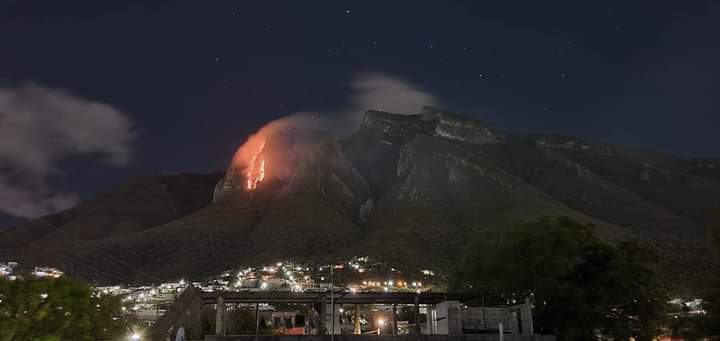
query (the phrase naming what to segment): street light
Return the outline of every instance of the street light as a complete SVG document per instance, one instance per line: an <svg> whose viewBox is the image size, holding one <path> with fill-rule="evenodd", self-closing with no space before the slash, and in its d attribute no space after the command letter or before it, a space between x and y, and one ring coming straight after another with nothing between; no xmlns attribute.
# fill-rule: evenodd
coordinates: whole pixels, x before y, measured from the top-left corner
<svg viewBox="0 0 720 341"><path fill-rule="evenodd" d="M379 335L381 334L381 330L385 323L385 320L383 319L379 319L378 322L378 329L377 334Z"/></svg>
<svg viewBox="0 0 720 341"><path fill-rule="evenodd" d="M141 339L140 335L136 333L135 333L131 335L130 338L131 341L140 341Z"/></svg>

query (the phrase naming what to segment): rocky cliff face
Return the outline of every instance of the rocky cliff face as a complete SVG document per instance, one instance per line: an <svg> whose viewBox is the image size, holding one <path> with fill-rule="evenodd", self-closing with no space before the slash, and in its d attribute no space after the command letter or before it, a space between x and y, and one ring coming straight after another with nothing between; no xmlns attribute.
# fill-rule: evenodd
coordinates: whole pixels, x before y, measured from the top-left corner
<svg viewBox="0 0 720 341"><path fill-rule="evenodd" d="M495 131L481 121L442 111L438 109L430 107L426 107L422 109L421 116L422 120L433 123L434 127L433 132L434 136L455 140L471 144L500 143L503 138L501 134Z"/></svg>
<svg viewBox="0 0 720 341"><path fill-rule="evenodd" d="M196 187L207 191L182 207L175 204L190 199L167 198L177 210L161 214L167 206L158 206L156 220L126 229L118 228L136 222L103 214L103 224L114 228L97 231L95 213L75 210L73 233L93 237L80 244L55 243L52 247L30 237L18 237L33 253L52 255L72 249L72 259L93 258L98 265L138 275L102 255L109 252L140 270L161 277L201 277L235 266L293 258L333 259L356 255L373 255L401 267L451 270L460 258L467 241L477 233L523 219L534 219L547 214L565 214L596 223L605 237L611 240L639 238L653 242L661 251L663 271L667 281L684 290L692 290L704 275L719 268L710 253L705 229L714 210L720 208L720 160L692 159L623 147L596 144L573 137L516 135L498 130L481 121L429 107L417 115L399 115L376 111L367 112L357 133L341 141L323 140L295 157L288 176L266 178L251 192L246 187L246 172L231 166L216 186ZM88 268L58 257L60 265L87 276ZM45 219L57 226L65 221L62 215ZM10 243L3 252L12 255L22 254L16 249L6 249L18 244ZM139 210L146 203L135 199L128 203ZM33 225L15 230L35 231ZM103 278L102 273L92 273L92 277ZM180 197L186 198L182 191L174 190ZM110 211L115 203L107 202Z"/></svg>

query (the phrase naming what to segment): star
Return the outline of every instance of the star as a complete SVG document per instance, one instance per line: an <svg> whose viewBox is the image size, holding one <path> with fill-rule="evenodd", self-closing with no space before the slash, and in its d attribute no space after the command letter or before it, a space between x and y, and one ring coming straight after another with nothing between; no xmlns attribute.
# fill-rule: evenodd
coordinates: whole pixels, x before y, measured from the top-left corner
<svg viewBox="0 0 720 341"><path fill-rule="evenodd" d="M221 58L219 57L215 57L215 61L218 62L220 62Z"/></svg>
<svg viewBox="0 0 720 341"><path fill-rule="evenodd" d="M350 14L351 13L351 9L347 8L349 9L346 9L345 12L346 14Z"/></svg>
<svg viewBox="0 0 720 341"><path fill-rule="evenodd" d="M561 78L566 78L566 72L565 74L564 72L560 74Z"/></svg>

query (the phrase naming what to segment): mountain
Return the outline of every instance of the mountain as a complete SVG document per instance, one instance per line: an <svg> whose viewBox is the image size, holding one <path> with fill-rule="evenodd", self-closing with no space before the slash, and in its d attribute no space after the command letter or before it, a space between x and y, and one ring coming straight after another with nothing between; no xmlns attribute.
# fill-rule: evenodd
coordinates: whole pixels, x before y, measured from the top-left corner
<svg viewBox="0 0 720 341"><path fill-rule="evenodd" d="M616 241L635 237L653 242L660 252L663 278L676 288L689 293L701 286L703 277L719 268L711 254L706 228L720 205L720 160L688 158L627 147L598 144L572 137L520 135L497 130L484 122L426 106L419 115L401 115L375 111L367 112L358 131L341 141L325 139L307 149L286 175L273 174L273 167L287 152L287 148L266 143L251 160L262 159L262 174L233 164L224 175L180 175L140 178L67 211L0 233L0 256L60 266L70 272L103 281L139 280L154 281L183 277L200 278L233 267L287 259L340 259L352 256L372 255L398 268L429 268L447 272L460 259L467 241L481 231L525 219L532 219L549 214L564 214L595 223L605 238ZM257 176L255 189L247 180L252 171Z"/></svg>

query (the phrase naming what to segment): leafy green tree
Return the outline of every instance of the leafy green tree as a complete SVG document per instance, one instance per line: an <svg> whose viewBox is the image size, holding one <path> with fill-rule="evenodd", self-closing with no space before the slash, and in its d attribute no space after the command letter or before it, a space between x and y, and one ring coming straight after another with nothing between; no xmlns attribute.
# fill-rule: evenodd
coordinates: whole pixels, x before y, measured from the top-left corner
<svg viewBox="0 0 720 341"><path fill-rule="evenodd" d="M97 294L87 285L77 280L65 277L57 278L36 278L20 279L13 281L0 279L0 341L29 341L94 340L96 337L126 335L128 319L121 314L121 306L118 298Z"/></svg>
<svg viewBox="0 0 720 341"><path fill-rule="evenodd" d="M467 252L461 268L453 282L455 288L476 290L488 297L502 300L532 298L534 303L536 331L556 335L562 340L595 340L598 333L619 339L649 340L660 334L666 314L668 297L656 277L654 269L657 259L653 248L637 241L629 241L614 245L604 241L598 236L594 225L586 224L565 216L553 216L489 231L472 243Z"/></svg>

